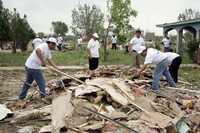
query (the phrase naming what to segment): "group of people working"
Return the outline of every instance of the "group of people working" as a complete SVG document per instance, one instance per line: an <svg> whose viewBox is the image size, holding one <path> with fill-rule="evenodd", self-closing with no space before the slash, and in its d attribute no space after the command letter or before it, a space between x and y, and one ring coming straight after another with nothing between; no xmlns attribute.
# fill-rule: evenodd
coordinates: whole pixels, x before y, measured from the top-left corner
<svg viewBox="0 0 200 133"><path fill-rule="evenodd" d="M154 92L158 92L159 90L159 81L162 75L165 77L171 87L175 87L178 80L178 72L180 65L182 61L181 57L179 54L171 52L168 52L171 50L167 49L170 47L164 47L164 52L162 52L156 49L152 48L148 48L145 46L145 42L142 36L141 35L141 31L139 30L138 29L135 33L133 38L131 39L129 47L129 53L132 54L133 54L135 63L136 65L139 69L135 75L136 76L140 76L145 69L151 64L152 64L156 65L153 76L152 87L152 91ZM140 68L140 61L142 57L145 57L144 61L144 65Z"/></svg>
<svg viewBox="0 0 200 133"><path fill-rule="evenodd" d="M141 32L142 31L138 30L134 33L134 35L130 42L129 47L129 53L134 56L134 60L136 65L138 69L137 73L135 73L136 76L140 76L145 69L147 68L149 64L154 64L156 65L153 76L152 89L153 93L159 91L159 81L161 76L164 75L170 86L175 87L178 80L178 70L181 63L182 58L178 54L170 52L162 52L156 49L152 48L148 48L145 46L145 42L142 36L141 37ZM50 38L36 46L34 46L34 49L31 54L26 61L25 65L26 73L26 79L22 87L19 95L19 99L23 99L26 97L28 90L31 86L32 82L35 80L39 88L40 95L41 97L45 97L46 96L45 87L45 81L41 70L41 66L46 66L46 61L52 66L57 69L59 69L54 63L51 59L52 59L51 50L54 50L57 45L58 47L58 42L56 38L50 37ZM88 43L87 47L87 51L89 62L89 75L94 77L95 71L98 67L100 54L99 53L100 45L99 40L98 42L99 37L97 33L94 33ZM140 68L140 61L142 56L145 57L144 65Z"/></svg>
<svg viewBox="0 0 200 133"><path fill-rule="evenodd" d="M35 39L33 39L32 44L33 49L34 49L40 45L41 44L47 41L47 37L45 37L41 39L42 38L38 35L37 34ZM63 37L59 34L57 38L56 37L57 42L56 46L59 51L63 51L62 50L64 46L64 41Z"/></svg>

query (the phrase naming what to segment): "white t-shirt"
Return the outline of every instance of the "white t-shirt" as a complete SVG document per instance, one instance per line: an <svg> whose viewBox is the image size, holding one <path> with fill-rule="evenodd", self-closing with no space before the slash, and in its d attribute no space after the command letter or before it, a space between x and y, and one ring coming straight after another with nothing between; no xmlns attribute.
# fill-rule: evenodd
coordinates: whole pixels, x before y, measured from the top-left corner
<svg viewBox="0 0 200 133"><path fill-rule="evenodd" d="M171 45L171 40L165 37L162 41L164 45L164 47L169 48Z"/></svg>
<svg viewBox="0 0 200 133"><path fill-rule="evenodd" d="M43 43L43 40L39 38L35 38L32 42L32 43L34 47L34 49L39 46L39 45Z"/></svg>
<svg viewBox="0 0 200 133"><path fill-rule="evenodd" d="M146 55L144 64L158 64L165 59L167 59L167 55L160 51L156 49L150 48L147 50L147 55Z"/></svg>
<svg viewBox="0 0 200 133"><path fill-rule="evenodd" d="M47 43L43 43L39 45L31 54L26 61L25 66L32 69L40 69L42 63L40 59L39 58L36 53L36 49L40 49L42 52L42 53L44 60L49 59L53 58L52 57L51 52L49 48Z"/></svg>
<svg viewBox="0 0 200 133"><path fill-rule="evenodd" d="M132 50L135 50L136 52L140 51L140 46L145 46L145 42L143 38L142 37L138 38L137 37L133 37L130 42L130 43L132 46Z"/></svg>
<svg viewBox="0 0 200 133"><path fill-rule="evenodd" d="M89 43L88 41L87 49L89 49L92 57L95 58L99 58L99 51L100 45L98 40L95 41L92 37L92 39L90 39Z"/></svg>
<svg viewBox="0 0 200 133"><path fill-rule="evenodd" d="M117 37L115 36L114 38L112 35L112 44L116 44L117 42Z"/></svg>
<svg viewBox="0 0 200 133"><path fill-rule="evenodd" d="M63 42L63 38L60 36L57 38L58 44L62 44Z"/></svg>
<svg viewBox="0 0 200 133"><path fill-rule="evenodd" d="M81 45L82 41L82 38L80 38L77 40L77 44L80 45Z"/></svg>
<svg viewBox="0 0 200 133"><path fill-rule="evenodd" d="M170 65L174 59L180 56L179 54L171 52L165 52L167 53L163 53L167 55L167 59Z"/></svg>

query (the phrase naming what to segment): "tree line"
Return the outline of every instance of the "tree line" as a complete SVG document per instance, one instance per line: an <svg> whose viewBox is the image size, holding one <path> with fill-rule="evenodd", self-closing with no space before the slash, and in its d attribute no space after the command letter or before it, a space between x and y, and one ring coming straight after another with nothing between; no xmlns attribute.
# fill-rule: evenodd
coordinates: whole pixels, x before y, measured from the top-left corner
<svg viewBox="0 0 200 133"><path fill-rule="evenodd" d="M122 44L126 42L130 39L130 34L134 27L132 27L131 23L137 15L137 11L133 9L132 5L131 0L107 0L107 11L105 15L97 5L80 4L72 10L72 23L70 27L65 23L61 21L52 21L52 28L55 35L59 35L65 36L67 32L71 29L73 34L77 37L83 34L89 38L93 32L97 32L101 37L104 45L106 48L107 38L108 32L112 29L112 30L118 38L118 43ZM29 24L27 20L27 16L25 15L21 16L19 12L15 9L11 11L3 6L2 0L0 0L0 45L2 48L2 44L6 42L11 42L12 50L14 54L16 51L16 47L20 48L23 52L27 49L27 45L29 41L35 37L35 33ZM191 19L200 18L199 12L191 9L186 9L185 12L179 14L178 21L190 20ZM40 32L37 33L44 37L44 33ZM108 25L104 25L107 20Z"/></svg>
<svg viewBox="0 0 200 133"><path fill-rule="evenodd" d="M17 10L17 9L13 8L15 9L12 11L8 9L3 7L3 3L2 0L0 0L0 47L3 48L3 43L8 42L10 42L12 48L12 52L15 53L16 53L16 49L17 47L21 49L21 51L26 51L28 42L35 36L35 33L29 24L27 20L27 16L24 14L22 17L20 14Z"/></svg>

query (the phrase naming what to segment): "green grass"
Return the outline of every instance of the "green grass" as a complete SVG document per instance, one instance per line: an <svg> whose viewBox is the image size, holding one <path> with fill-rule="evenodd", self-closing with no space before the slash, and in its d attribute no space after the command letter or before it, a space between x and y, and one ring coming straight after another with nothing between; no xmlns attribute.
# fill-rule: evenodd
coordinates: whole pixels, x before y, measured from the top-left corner
<svg viewBox="0 0 200 133"><path fill-rule="evenodd" d="M197 82L199 85L200 77L200 69L196 68L193 69L189 68L181 68L179 71L179 76L185 80L185 81L190 82Z"/></svg>
<svg viewBox="0 0 200 133"><path fill-rule="evenodd" d="M87 56L86 51L82 50L83 51L71 51L61 52L55 51L52 53L53 57L53 61L58 65L84 65L88 63L88 59ZM18 53L14 54L10 53L0 53L0 66L24 66L26 60L30 54L30 52L25 52L27 53ZM105 61L103 61L103 52L101 49L100 56L101 54L100 63L102 65L118 64L131 65L131 56L128 56L130 55L124 53L124 51L115 51L109 50L108 59L105 63Z"/></svg>
<svg viewBox="0 0 200 133"><path fill-rule="evenodd" d="M87 55L85 50L80 50L82 51L71 51L61 52L55 51L51 54L53 54L53 61L58 65L84 65L88 63L88 60ZM101 56L100 61L100 65L105 65L118 64L131 65L132 63L132 57L127 54L124 53L124 51L115 51L109 50L108 59L105 63L105 61L103 61L103 50L101 50L100 54ZM26 60L30 54L30 52L27 52L23 53L19 53L15 54L9 53L0 53L0 66L24 66ZM185 64L192 63L192 62L186 54L182 56L184 65Z"/></svg>

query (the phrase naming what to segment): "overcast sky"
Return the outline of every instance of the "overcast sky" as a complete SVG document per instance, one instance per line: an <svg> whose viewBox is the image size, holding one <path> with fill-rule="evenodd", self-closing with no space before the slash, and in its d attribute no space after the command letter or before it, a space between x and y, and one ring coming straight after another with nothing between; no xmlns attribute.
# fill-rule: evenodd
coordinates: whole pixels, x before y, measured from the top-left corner
<svg viewBox="0 0 200 133"><path fill-rule="evenodd" d="M100 8L101 8L104 13L106 12L106 0L3 0L4 6L12 10L15 8L22 14L26 14L28 16L28 20L32 27L36 32L43 32L50 33L51 22L60 20L63 21L69 25L71 25L71 13L72 9L76 7L79 3L82 4L86 3L91 5L96 4ZM133 22L133 26L136 28L140 28L146 31L150 31L160 35L162 34L162 29L156 27L157 24L176 21L178 14L185 10L187 8L191 8L196 10L200 10L200 0L132 0L132 7L138 11L138 15Z"/></svg>

